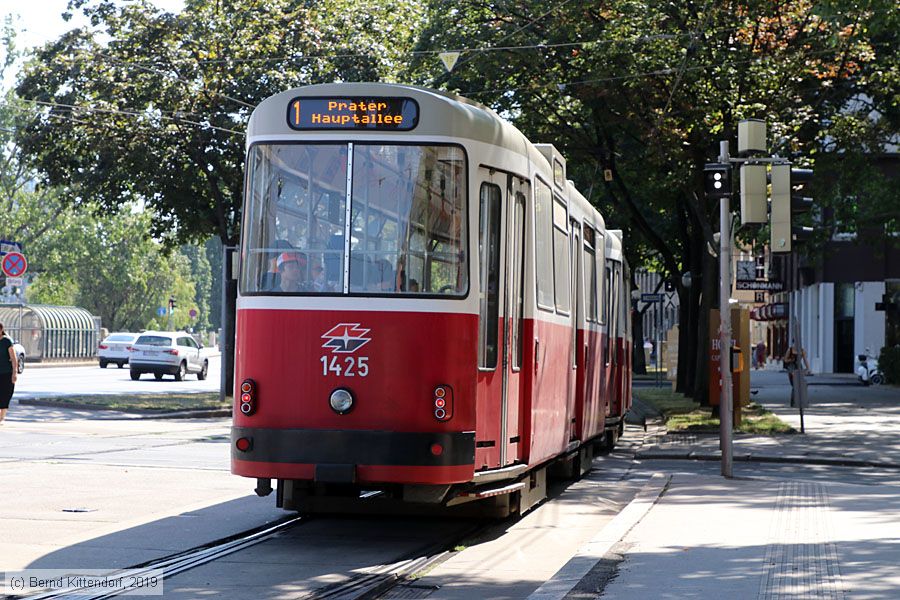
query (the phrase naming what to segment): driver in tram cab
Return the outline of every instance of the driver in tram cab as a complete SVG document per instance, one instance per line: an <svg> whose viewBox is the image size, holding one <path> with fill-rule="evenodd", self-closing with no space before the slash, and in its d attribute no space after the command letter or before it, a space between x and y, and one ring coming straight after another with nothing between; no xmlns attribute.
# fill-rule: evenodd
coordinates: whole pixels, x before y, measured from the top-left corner
<svg viewBox="0 0 900 600"><path fill-rule="evenodd" d="M288 292L296 292L305 291L305 278L307 263L307 259L305 255L301 253L291 252L284 252L277 257L277 267L280 280L279 286L277 291Z"/></svg>

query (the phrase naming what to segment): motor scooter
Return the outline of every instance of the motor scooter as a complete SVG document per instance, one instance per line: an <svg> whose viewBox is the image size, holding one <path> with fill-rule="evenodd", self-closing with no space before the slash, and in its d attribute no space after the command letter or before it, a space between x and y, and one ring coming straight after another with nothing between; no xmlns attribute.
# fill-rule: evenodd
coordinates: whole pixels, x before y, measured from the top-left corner
<svg viewBox="0 0 900 600"><path fill-rule="evenodd" d="M884 383L884 377L878 368L878 363L876 359L872 358L869 354L870 350L867 348L865 353L858 355L857 365L855 371L859 380L864 386L873 385L880 385Z"/></svg>

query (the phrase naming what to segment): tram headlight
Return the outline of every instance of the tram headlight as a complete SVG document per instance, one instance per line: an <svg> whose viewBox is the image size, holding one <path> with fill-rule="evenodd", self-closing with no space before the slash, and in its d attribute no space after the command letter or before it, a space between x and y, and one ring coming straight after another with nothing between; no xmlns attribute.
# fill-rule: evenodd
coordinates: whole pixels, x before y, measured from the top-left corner
<svg viewBox="0 0 900 600"><path fill-rule="evenodd" d="M332 392L329 401L331 407L337 414L345 414L352 410L354 404L354 400L353 396L349 390L342 388L338 388Z"/></svg>

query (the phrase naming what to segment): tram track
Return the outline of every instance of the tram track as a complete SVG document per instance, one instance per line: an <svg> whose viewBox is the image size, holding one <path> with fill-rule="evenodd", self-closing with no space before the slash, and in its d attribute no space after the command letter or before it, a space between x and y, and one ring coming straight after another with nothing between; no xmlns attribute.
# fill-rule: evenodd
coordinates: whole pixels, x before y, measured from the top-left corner
<svg viewBox="0 0 900 600"><path fill-rule="evenodd" d="M390 562L369 567L345 580L309 592L300 598L304 600L371 600L379 597L391 589L408 581L414 575L425 571L449 557L456 545L497 526L497 521L464 527L439 540L426 543ZM108 573L105 577L114 578L126 572L129 577L158 576L164 582L177 575L272 539L295 527L310 522L314 517L298 516L287 516L276 523L262 526L180 552ZM109 589L100 591L86 587L82 587L10 597L25 600L52 600L66 598L77 598L81 600L99 600L117 597L129 593L130 589Z"/></svg>
<svg viewBox="0 0 900 600"><path fill-rule="evenodd" d="M301 600L375 600L392 589L412 580L414 575L426 572L449 557L453 552L454 547L465 540L474 538L498 526L502 521L476 524L466 528L442 540L426 544L405 554L393 563L371 567L345 581L330 585L301 596Z"/></svg>
<svg viewBox="0 0 900 600"><path fill-rule="evenodd" d="M174 554L110 573L108 577L116 577L117 573L127 572L138 577L163 570L163 580L173 576L266 541L299 524L306 522L308 518L301 516L288 516L275 523L262 526ZM98 600L115 597L132 591L127 589L116 589L97 592L84 587L80 588L39 593L20 597L29 600L46 600L77 597L81 600Z"/></svg>

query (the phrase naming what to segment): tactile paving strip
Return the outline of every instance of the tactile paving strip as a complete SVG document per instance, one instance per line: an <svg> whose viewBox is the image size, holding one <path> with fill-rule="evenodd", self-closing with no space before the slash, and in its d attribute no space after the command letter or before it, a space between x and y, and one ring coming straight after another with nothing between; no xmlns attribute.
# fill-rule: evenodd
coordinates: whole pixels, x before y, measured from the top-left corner
<svg viewBox="0 0 900 600"><path fill-rule="evenodd" d="M780 485L765 560L758 598L762 600L788 600L811 599L845 600L836 547L832 540L828 511L829 503L824 485L808 482L785 482Z"/></svg>

